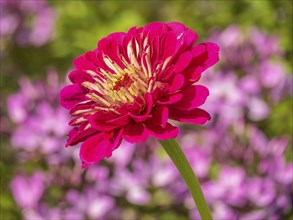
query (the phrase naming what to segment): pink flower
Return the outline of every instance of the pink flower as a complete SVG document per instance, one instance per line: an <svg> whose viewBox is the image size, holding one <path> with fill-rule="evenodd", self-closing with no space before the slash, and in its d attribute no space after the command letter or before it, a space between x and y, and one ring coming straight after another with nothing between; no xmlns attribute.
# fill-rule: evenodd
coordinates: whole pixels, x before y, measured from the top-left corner
<svg viewBox="0 0 293 220"><path fill-rule="evenodd" d="M34 208L38 203L41 197L44 192L44 180L42 172L36 171L31 177L21 174L20 174L13 178L13 179L11 183L11 188L13 196L16 201L19 205L21 207L25 209L27 209Z"/></svg>
<svg viewBox="0 0 293 220"><path fill-rule="evenodd" d="M217 62L219 47L211 42L203 43L196 46L197 34L180 23L174 22L166 24L158 22L154 22L143 27L133 27L127 33L121 32L113 33L99 41L96 49L85 53L74 60L75 69L69 75L69 79L73 84L63 88L60 93L60 102L65 108L70 109L70 113L74 118L68 123L75 127L69 132L67 146L83 142L80 151L80 156L84 167L97 162L106 157L110 157L112 153L120 144L123 139L132 143L144 142L150 135L158 139L163 140L176 137L178 133L178 128L169 123L168 119L195 124L203 124L210 119L209 113L199 108L205 101L209 93L208 89L201 85L193 84L200 79L202 72Z"/></svg>

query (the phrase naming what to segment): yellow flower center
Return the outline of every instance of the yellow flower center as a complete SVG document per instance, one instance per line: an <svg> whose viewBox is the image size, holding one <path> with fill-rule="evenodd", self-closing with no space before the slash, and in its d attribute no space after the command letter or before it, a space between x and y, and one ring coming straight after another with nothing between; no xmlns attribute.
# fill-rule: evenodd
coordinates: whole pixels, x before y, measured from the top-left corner
<svg viewBox="0 0 293 220"><path fill-rule="evenodd" d="M88 82L83 82L82 85L91 91L86 96L100 105L94 108L109 110L113 110L115 106L120 106L125 103L133 103L137 96L143 96L147 92L151 92L154 86L155 80L157 73L164 71L171 60L172 56L167 58L161 63L152 68L151 61L151 49L148 43L148 38L146 37L140 47L138 42L134 39L129 42L127 46L127 55L129 62L121 55L120 56L121 61L124 65L126 67L122 69L119 65L106 56L103 57L105 63L112 71L107 71L98 67L97 71L87 70L85 72L92 76L96 83Z"/></svg>
<svg viewBox="0 0 293 220"><path fill-rule="evenodd" d="M87 94L87 97L103 106L108 108L112 106L116 106L125 103L132 103L137 95L144 95L148 88L148 78L141 69L133 65L129 64L124 60L123 62L127 68L121 69L119 65L118 65L108 58L104 58L106 63L116 74L100 69L96 72L89 70L85 72L92 76L96 83L88 82L83 82L82 85L91 91Z"/></svg>

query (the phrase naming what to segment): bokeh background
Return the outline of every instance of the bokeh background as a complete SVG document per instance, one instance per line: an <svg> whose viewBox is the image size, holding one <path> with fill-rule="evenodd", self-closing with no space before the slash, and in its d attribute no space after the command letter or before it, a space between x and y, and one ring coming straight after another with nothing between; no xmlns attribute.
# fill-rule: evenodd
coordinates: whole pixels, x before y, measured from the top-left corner
<svg viewBox="0 0 293 220"><path fill-rule="evenodd" d="M292 179L293 175L292 132L292 1L259 0L217 1L136 1L14 0L1 0L0 23L1 49L1 207L0 220L29 219L57 220L132 219L163 219L170 220L199 219L198 214L184 184L173 165L155 140L149 139L146 143L135 145L123 143L110 159L81 171L78 153L79 146L64 149L69 118L67 112L58 105L58 93L61 86L67 83L66 76L72 67L72 60L84 52L95 48L97 41L111 32L126 31L133 26L142 26L153 21L180 21L199 34L199 42L208 41L216 42L221 48L220 63L206 72L200 82L210 88L210 95L204 107L211 113L212 119L206 126L188 126L181 123L179 141L198 176L215 220L230 220L234 219L253 220L269 219L274 220L292 219Z"/></svg>

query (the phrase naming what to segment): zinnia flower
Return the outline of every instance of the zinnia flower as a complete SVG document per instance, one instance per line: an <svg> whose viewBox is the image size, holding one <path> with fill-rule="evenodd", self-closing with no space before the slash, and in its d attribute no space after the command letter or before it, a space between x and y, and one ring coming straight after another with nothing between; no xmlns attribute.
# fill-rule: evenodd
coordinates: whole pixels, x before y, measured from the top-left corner
<svg viewBox="0 0 293 220"><path fill-rule="evenodd" d="M210 119L209 113L198 107L204 103L209 93L206 87L194 83L200 79L202 72L217 62L219 47L211 42L203 43L196 46L197 34L180 23L172 22L167 24L155 22L142 27L133 27L127 33L121 32L113 33L99 41L96 49L85 53L74 60L75 69L69 75L69 79L73 84L64 87L60 93L60 102L65 108L70 109L70 114L74 117L68 124L74 127L68 134L67 147L82 142L80 155L84 168L91 164L95 163L106 157L110 157L112 153L120 144L123 139L132 143L144 142L150 135L163 141L178 136L178 128L170 123L168 119L195 124L203 124Z"/></svg>

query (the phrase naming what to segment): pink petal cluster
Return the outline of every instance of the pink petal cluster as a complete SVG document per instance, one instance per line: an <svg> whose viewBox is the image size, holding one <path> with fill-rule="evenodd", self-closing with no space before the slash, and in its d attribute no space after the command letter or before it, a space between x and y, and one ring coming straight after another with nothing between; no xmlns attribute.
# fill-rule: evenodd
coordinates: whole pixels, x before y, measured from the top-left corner
<svg viewBox="0 0 293 220"><path fill-rule="evenodd" d="M203 124L210 119L209 114L199 107L204 103L209 93L208 89L204 86L195 84L200 78L203 71L215 64L218 60L219 47L215 44L207 42L195 46L197 34L180 23L176 22L167 23L155 22L142 27L133 27L127 33L121 32L113 33L99 41L96 49L85 53L74 60L75 69L69 75L69 79L73 84L64 87L60 93L60 102L65 108L70 109L70 114L74 117L69 123L73 128L68 135L67 146L83 142L80 151L80 155L84 168L91 164L95 163L106 157L110 157L112 153L120 144L123 139L132 143L144 142L150 135L158 139L164 140L178 136L178 128L170 123L168 119L195 124Z"/></svg>

